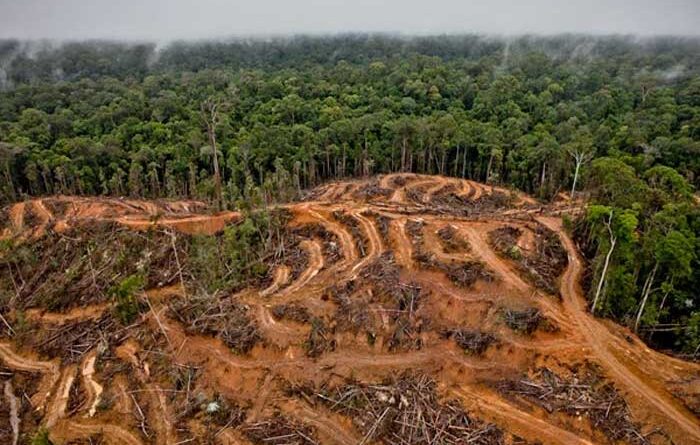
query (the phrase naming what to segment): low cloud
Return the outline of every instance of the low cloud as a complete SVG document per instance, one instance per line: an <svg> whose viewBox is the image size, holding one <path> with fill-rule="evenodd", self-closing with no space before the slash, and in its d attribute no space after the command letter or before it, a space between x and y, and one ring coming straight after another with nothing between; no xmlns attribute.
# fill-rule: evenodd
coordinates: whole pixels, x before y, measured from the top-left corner
<svg viewBox="0 0 700 445"><path fill-rule="evenodd" d="M700 2L696 0L529 0L432 0L295 0L197 0L0 0L0 37L26 39L78 39L99 38L164 41L176 39L196 39L238 36L256 36L298 34L320 34L350 32L390 32L408 34L461 33L514 34L532 33L537 34L571 33L652 35L667 34L699 35Z"/></svg>

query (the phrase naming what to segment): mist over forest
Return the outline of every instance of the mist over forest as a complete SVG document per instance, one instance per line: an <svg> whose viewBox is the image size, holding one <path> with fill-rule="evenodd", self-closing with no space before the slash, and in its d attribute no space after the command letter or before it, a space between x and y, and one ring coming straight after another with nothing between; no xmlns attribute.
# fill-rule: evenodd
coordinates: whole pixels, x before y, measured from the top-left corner
<svg viewBox="0 0 700 445"><path fill-rule="evenodd" d="M73 80L86 77L110 76L121 78L173 70L194 71L217 68L240 69L291 68L317 64L331 65L341 61L356 64L379 60L390 61L417 55L437 57L446 62L459 59L473 61L483 58L497 60L502 68L518 63L519 58L533 52L540 53L558 62L590 62L597 59L624 56L628 61L643 65L638 68L658 73L664 78L692 74L697 66L700 37L668 36L664 37L612 36L597 36L578 34L547 36L448 35L416 37L386 34L345 34L322 37L316 36L296 36L260 38L234 38L223 40L174 41L166 43L126 42L104 40L70 41L0 39L0 86L5 89L17 84L39 81Z"/></svg>

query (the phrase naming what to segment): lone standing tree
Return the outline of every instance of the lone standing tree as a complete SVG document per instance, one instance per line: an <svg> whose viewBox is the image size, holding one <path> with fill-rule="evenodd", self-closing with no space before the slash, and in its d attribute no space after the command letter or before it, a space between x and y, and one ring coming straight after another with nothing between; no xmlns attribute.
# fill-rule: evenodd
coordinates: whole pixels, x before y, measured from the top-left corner
<svg viewBox="0 0 700 445"><path fill-rule="evenodd" d="M225 108L226 104L221 99L209 98L200 104L201 118L206 128L209 144L212 150L212 155L214 174L215 197L217 209L221 210L223 205L222 182L220 169L219 165L217 143L216 138L216 130L221 121L221 117L220 112Z"/></svg>
<svg viewBox="0 0 700 445"><path fill-rule="evenodd" d="M583 165L589 162L593 159L595 154L592 145L590 133L586 130L577 132L577 133L573 141L565 145L565 148L569 155L574 159L575 165L574 175L571 192L571 198L573 201L575 193L577 182L580 174L580 170Z"/></svg>

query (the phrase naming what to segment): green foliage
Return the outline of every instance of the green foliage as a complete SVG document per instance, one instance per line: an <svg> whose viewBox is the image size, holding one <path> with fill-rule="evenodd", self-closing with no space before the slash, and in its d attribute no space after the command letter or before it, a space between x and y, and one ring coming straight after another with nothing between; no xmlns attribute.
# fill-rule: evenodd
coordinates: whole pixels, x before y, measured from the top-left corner
<svg viewBox="0 0 700 445"><path fill-rule="evenodd" d="M659 199L666 202L673 201L686 201L690 199L692 189L687 180L674 169L663 165L659 165L649 169L644 173L644 177L648 184L651 190L657 191L662 194Z"/></svg>
<svg viewBox="0 0 700 445"><path fill-rule="evenodd" d="M588 182L588 188L591 192L595 201L598 203L614 207L631 208L633 204L640 201L646 192L644 183L637 176L635 170L620 159L604 157L594 160L591 166L590 178Z"/></svg>
<svg viewBox="0 0 700 445"><path fill-rule="evenodd" d="M41 428L33 437L31 440L31 445L53 445L53 443L50 439L47 429Z"/></svg>
<svg viewBox="0 0 700 445"><path fill-rule="evenodd" d="M655 260L659 263L667 266L670 274L677 278L689 277L692 271L691 266L694 260L696 259L694 250L695 240L676 230L672 230L660 239L655 246Z"/></svg>
<svg viewBox="0 0 700 445"><path fill-rule="evenodd" d="M604 241L609 235L607 228L608 223L614 236L620 241L633 241L636 235L635 231L638 225L638 220L635 211L627 209L613 208L613 207L594 204L587 207L587 220L596 227L596 236L600 238L600 242Z"/></svg>
<svg viewBox="0 0 700 445"><path fill-rule="evenodd" d="M128 325L132 323L143 309L143 304L139 301L138 294L144 289L145 280L143 276L139 274L135 274L127 277L122 280L117 284L108 290L108 294L116 303L115 312L117 317L123 325Z"/></svg>
<svg viewBox="0 0 700 445"><path fill-rule="evenodd" d="M587 209L586 218L587 229L579 233L583 246L596 246L586 249L591 262L593 284L597 285L602 276L602 266L611 246L611 233L616 242L598 309L599 313L640 328L647 339L667 347L674 347L693 354L697 354L697 311L700 304L696 289L700 278L698 274L700 247L697 240L700 235L700 208L691 195L692 186L678 172L666 166L654 166L638 172L617 160L602 157L593 162L590 180L593 202ZM654 336L657 325L678 326L673 332L666 329ZM591 286L591 295L596 286Z"/></svg>
<svg viewBox="0 0 700 445"><path fill-rule="evenodd" d="M564 214L562 216L562 224L563 228L568 234L572 234L574 230L575 225L573 220L570 215Z"/></svg>
<svg viewBox="0 0 700 445"><path fill-rule="evenodd" d="M683 348L686 352L696 355L700 349L700 310L692 313L687 322L687 327L682 338Z"/></svg>
<svg viewBox="0 0 700 445"><path fill-rule="evenodd" d="M189 267L197 282L201 284L208 290L212 290L225 287L224 280L227 274L225 263L222 259L221 251L221 245L219 237L208 235L196 235L190 241L188 256L189 256Z"/></svg>
<svg viewBox="0 0 700 445"><path fill-rule="evenodd" d="M507 254L509 257L515 260L520 260L522 257L522 253L518 246L517 245L513 245L508 249Z"/></svg>
<svg viewBox="0 0 700 445"><path fill-rule="evenodd" d="M241 222L237 224L226 226L222 234L214 235L202 235L193 237L190 243L189 254L189 267L197 282L207 290L212 291L219 289L237 288L253 280L257 280L266 276L268 270L266 261L271 251L280 241L280 230L283 225L283 219L280 214L259 210L252 212L246 212Z"/></svg>
<svg viewBox="0 0 700 445"><path fill-rule="evenodd" d="M332 178L401 170L462 176L481 181L502 182L547 199L572 186L575 160L570 153L587 153L578 179L598 178L589 188L606 205L627 206L649 187L674 196L688 196L688 185L700 185L700 134L696 55L700 50L700 39L659 39L641 43L625 38L556 37L503 40L464 36L407 39L381 36L347 36L285 40L182 43L168 45L156 54L153 46L100 42L66 44L26 57L19 42L9 42L2 62L8 79L0 88L0 202L19 199L22 194L101 194L214 200L213 152L201 118L201 104L212 97L224 103L215 133L226 207L244 198L249 181L260 188L260 200L292 199L304 188ZM571 52L584 45L592 50L587 58L571 57ZM588 154L607 157L608 161L588 164ZM682 75L669 78L663 73L684 67ZM509 58L501 61L507 43ZM648 169L648 177L635 177Z"/></svg>

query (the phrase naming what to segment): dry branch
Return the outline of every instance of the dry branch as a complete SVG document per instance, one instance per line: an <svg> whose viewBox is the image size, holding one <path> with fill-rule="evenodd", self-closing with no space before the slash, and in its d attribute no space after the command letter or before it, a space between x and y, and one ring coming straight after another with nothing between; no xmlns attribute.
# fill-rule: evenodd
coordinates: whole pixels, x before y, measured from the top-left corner
<svg viewBox="0 0 700 445"><path fill-rule="evenodd" d="M403 374L378 384L370 384L354 382L339 386L314 391L307 388L296 388L297 391L337 412L350 417L353 423L363 435L362 443L402 444L407 445L429 444L462 445L470 444L481 445L503 445L504 440L502 431L494 425L482 422L471 417L463 409L457 401L452 400L444 402L438 399L436 383L427 375L404 373Z"/></svg>
<svg viewBox="0 0 700 445"><path fill-rule="evenodd" d="M503 381L498 384L498 389L504 393L522 398L542 408L551 413L562 412L575 417L583 416L589 420L594 430L600 431L614 443L621 441L637 445L645 445L653 443L641 431L640 425L633 421L627 402L622 398L613 385L605 380L597 367L587 364L571 371L569 376L563 377L546 368L538 369L532 377L525 377L517 381Z"/></svg>
<svg viewBox="0 0 700 445"><path fill-rule="evenodd" d="M310 426L295 422L278 414L272 417L259 422L247 424L243 426L243 432L250 441L257 445L317 445L319 442L314 438L315 434L314 430Z"/></svg>
<svg viewBox="0 0 700 445"><path fill-rule="evenodd" d="M491 231L488 236L489 244L502 256L514 261L520 271L536 286L551 294L558 294L558 287L557 283L558 277L562 274L568 263L568 256L556 233L539 225L535 231L535 248L533 252L523 252L518 246L518 240L522 234L522 230L512 226L506 226Z"/></svg>
<svg viewBox="0 0 700 445"><path fill-rule="evenodd" d="M446 225L437 231L438 237L445 253L467 253L471 251L471 247L468 241L458 233L454 226L450 225Z"/></svg>
<svg viewBox="0 0 700 445"><path fill-rule="evenodd" d="M505 309L502 312L503 319L507 326L515 331L529 335L540 329L547 332L555 332L557 329L553 322L545 317L537 308L528 308L523 310Z"/></svg>
<svg viewBox="0 0 700 445"><path fill-rule="evenodd" d="M482 355L488 348L492 344L497 342L497 339L493 335L474 330L462 329L446 329L442 331L442 336L445 338L451 338L466 352L475 355Z"/></svg>
<svg viewBox="0 0 700 445"><path fill-rule="evenodd" d="M241 303L234 297L222 297L201 292L188 298L177 298L171 301L169 306L171 314L186 326L186 330L190 333L206 335L219 338L237 353L248 353L262 338L257 326L250 314L248 306Z"/></svg>
<svg viewBox="0 0 700 445"><path fill-rule="evenodd" d="M423 223L420 221L411 220L406 223L406 228L411 238L412 246L412 259L423 268L444 272L451 281L459 287L468 288L472 287L478 280L491 281L494 279L494 274L484 263L476 260L454 261L448 263L438 260L434 253L425 250L423 231Z"/></svg>

